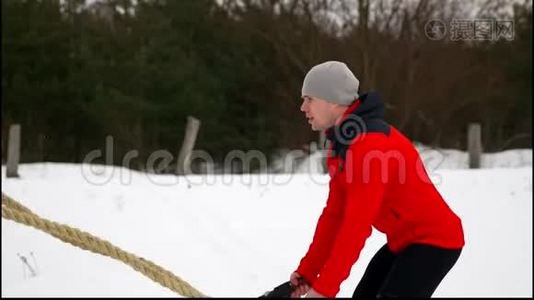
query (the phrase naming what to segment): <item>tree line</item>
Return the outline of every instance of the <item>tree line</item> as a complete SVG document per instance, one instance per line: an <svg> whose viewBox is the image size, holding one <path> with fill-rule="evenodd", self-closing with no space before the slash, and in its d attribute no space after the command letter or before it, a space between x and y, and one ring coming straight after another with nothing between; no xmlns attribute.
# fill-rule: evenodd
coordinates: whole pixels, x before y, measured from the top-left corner
<svg viewBox="0 0 534 300"><path fill-rule="evenodd" d="M177 0L106 0L86 2L82 0L2 0L2 159L5 163L8 130L11 124L20 123L22 128L21 160L25 162L44 161L81 162L90 150L103 149L106 136L113 136L115 163L128 151L134 149L139 151L136 168L141 169L152 151L164 149L177 154L181 144L188 114L202 121L195 149L205 150L219 163L230 150L259 150L271 156L281 149L298 149L317 139L299 110L302 79L311 66L326 60L345 61L360 80L360 92L379 91L386 100L386 120L401 130L413 141L436 147L465 149L467 125L472 122L482 123L483 148L486 152L515 148L531 148L532 73L531 62L532 7L529 1L510 3L505 1L491 0L476 6L464 1L446 0ZM507 20L513 23L513 39L451 40L454 19L491 20ZM427 23L437 19L448 27L444 38L429 38Z"/></svg>

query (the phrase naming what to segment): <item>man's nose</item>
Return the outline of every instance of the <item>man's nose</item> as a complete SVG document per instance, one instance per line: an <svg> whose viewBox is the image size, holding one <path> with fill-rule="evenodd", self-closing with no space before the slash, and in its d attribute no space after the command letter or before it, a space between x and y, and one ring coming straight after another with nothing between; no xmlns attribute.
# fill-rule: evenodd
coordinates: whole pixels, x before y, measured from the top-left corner
<svg viewBox="0 0 534 300"><path fill-rule="evenodd" d="M306 106L306 100L303 100L302 105L301 103L300 110L303 112L305 112L307 107Z"/></svg>

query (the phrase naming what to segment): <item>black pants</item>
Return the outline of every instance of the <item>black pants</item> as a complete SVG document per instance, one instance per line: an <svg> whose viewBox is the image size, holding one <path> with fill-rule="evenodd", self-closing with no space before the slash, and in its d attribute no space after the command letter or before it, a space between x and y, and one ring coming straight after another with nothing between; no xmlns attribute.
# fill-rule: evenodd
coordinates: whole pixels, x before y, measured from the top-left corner
<svg viewBox="0 0 534 300"><path fill-rule="evenodd" d="M454 265L460 256L461 249L455 250L439 248L434 246L421 244L415 244L407 247L398 254L391 253L386 244L376 253L370 262L362 278L354 292L353 297L362 299L373 298L410 297L430 298L442 280Z"/></svg>

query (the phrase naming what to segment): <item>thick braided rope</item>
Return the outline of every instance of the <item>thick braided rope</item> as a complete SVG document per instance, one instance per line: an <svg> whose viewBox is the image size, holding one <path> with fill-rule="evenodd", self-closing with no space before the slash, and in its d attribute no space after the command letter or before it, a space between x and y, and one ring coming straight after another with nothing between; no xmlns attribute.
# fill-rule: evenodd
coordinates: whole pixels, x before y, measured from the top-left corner
<svg viewBox="0 0 534 300"><path fill-rule="evenodd" d="M185 297L207 297L177 276L150 261L127 252L113 245L109 242L94 236L88 233L72 227L45 219L40 217L24 206L8 196L2 193L2 217L23 224L30 226L45 232L65 242L86 250L122 261L151 279L160 284Z"/></svg>

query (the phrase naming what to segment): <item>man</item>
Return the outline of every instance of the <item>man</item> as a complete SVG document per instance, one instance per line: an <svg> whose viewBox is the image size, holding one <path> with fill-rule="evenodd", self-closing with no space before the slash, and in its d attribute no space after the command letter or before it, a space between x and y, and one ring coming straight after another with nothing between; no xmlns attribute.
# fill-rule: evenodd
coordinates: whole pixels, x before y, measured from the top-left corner
<svg viewBox="0 0 534 300"><path fill-rule="evenodd" d="M353 265L357 260L366 240L371 234L373 227L387 235L387 242L373 257L353 294L353 298L398 297L430 297L457 260L464 245L464 236L461 221L446 203L429 178L416 149L408 139L395 128L384 121L384 105L377 92L358 95L359 81L343 62L329 61L313 67L306 75L303 82L301 111L305 113L313 131L325 130L329 145L327 163L330 178L328 199L317 224L311 245L296 270L289 276L294 289L291 297L335 297L341 284L348 276Z"/></svg>

